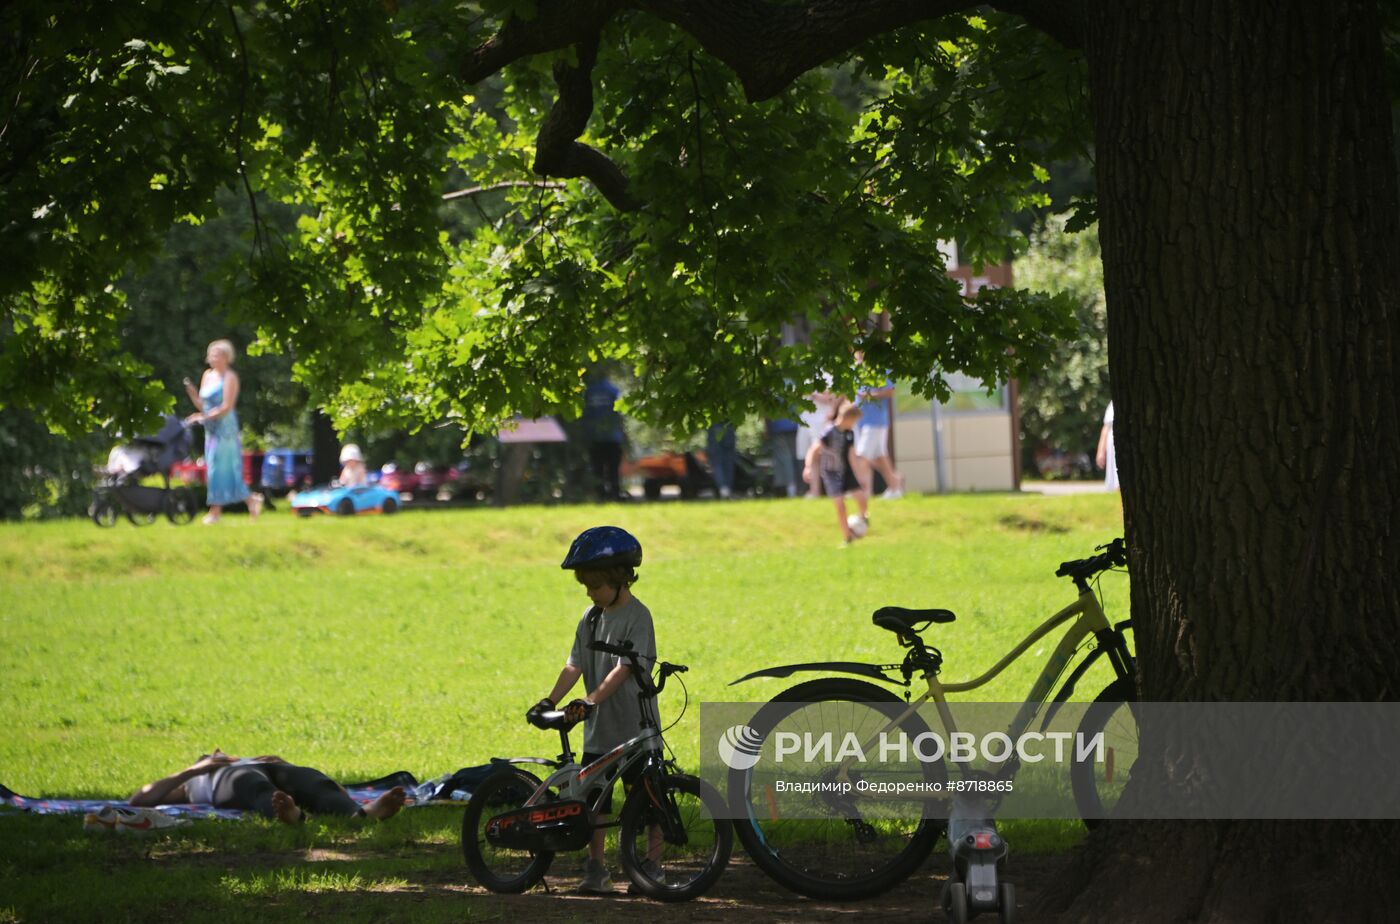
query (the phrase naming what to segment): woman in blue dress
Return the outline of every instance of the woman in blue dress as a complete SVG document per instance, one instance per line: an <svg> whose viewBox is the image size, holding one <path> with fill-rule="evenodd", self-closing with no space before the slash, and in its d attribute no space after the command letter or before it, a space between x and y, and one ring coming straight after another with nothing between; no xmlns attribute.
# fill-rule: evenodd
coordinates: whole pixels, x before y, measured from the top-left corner
<svg viewBox="0 0 1400 924"><path fill-rule="evenodd" d="M187 417L185 422L202 424L205 429L205 456L207 475L207 502L209 511L202 521L206 524L218 523L225 505L246 502L251 516L256 519L261 510L262 496L250 492L243 478L243 464L236 406L240 384L237 374L230 368L235 356L233 344L227 340L217 340L209 344L206 356L207 369L204 373L198 389L186 378L185 385L191 399L201 411Z"/></svg>

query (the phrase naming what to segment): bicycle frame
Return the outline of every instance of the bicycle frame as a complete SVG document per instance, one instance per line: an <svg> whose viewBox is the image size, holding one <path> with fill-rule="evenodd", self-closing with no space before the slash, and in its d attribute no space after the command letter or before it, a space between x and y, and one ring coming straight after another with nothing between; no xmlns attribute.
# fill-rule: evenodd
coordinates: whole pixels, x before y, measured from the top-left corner
<svg viewBox="0 0 1400 924"><path fill-rule="evenodd" d="M1091 636L1097 637L1099 646L1071 677L1056 704L1068 697L1074 682L1099 654L1106 654L1119 677L1132 677L1134 668L1120 631L1110 624L1095 594L1086 587L1076 601L1045 621L980 676L962 682L943 683L935 670L921 674L928 686L927 691L909 701L907 708L860 744L864 753L879 740L879 736L902 724L926 702L933 700L945 729L951 734L958 730L946 695L964 693L986 685L1026 652L1033 645L1069 621L1073 620L1033 684L1025 702L1013 719L1007 733L1014 741L1028 728L1044 705L1055 682L1069 664L1084 641ZM854 758L847 758L838 768L837 779L847 783ZM966 774L968 767L955 760L956 765ZM1009 756L999 767L1015 760ZM932 800L940 800L942 796L927 796ZM1054 710L1045 717L1047 724Z"/></svg>
<svg viewBox="0 0 1400 924"><path fill-rule="evenodd" d="M599 806L609 791L613 782L628 768L640 761L649 761L661 754L663 743L661 732L656 727L644 727L640 734L620 744L584 767L572 760L571 752L567 745L567 732L561 732L565 737L565 763L552 772L526 801L525 806L537 805L551 796L551 787L557 787L557 797L562 800L578 800L587 803L592 814L596 817ZM587 797L589 790L600 787L591 802Z"/></svg>

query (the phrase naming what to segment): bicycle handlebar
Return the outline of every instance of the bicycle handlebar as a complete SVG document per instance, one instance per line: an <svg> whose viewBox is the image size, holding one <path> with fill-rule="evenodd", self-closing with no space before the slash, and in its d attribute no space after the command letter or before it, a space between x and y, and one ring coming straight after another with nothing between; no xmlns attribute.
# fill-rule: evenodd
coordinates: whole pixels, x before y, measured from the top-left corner
<svg viewBox="0 0 1400 924"><path fill-rule="evenodd" d="M1103 550L1101 554L1078 560L1062 562L1056 572L1056 577L1070 577L1078 581L1086 580L1103 571L1116 567L1127 567L1129 563L1127 549L1124 539L1120 537L1103 546L1099 546L1096 550Z"/></svg>
<svg viewBox="0 0 1400 924"><path fill-rule="evenodd" d="M610 654L627 659L643 694L647 696L656 696L664 690L666 680L670 675L688 672L688 667L667 662L657 662L657 670L659 682L653 683L649 671L642 669L639 660L639 655L632 647L630 641L620 645L614 645L606 642L594 641L587 646L592 650Z"/></svg>
<svg viewBox="0 0 1400 924"><path fill-rule="evenodd" d="M608 653L627 658L635 661L637 655L629 641L623 646L613 645L609 643L600 641L591 641L588 646L591 650Z"/></svg>

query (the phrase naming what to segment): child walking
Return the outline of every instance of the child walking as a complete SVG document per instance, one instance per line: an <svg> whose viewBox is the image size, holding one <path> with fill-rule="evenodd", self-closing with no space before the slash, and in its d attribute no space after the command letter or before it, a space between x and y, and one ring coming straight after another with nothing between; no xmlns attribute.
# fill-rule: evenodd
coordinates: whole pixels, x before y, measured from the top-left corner
<svg viewBox="0 0 1400 924"><path fill-rule="evenodd" d="M595 640L622 647L629 643L644 666L655 662L657 652L651 612L630 592L643 557L640 541L621 528L601 525L584 531L574 540L561 567L573 571L593 604L577 624L569 657L549 695L530 709L526 717L552 710L582 676L586 694L563 707L572 719L585 718L582 762L585 766L639 733L641 715L640 688L627 661L614 655L592 650L589 646ZM614 890L604 859L604 828L594 831L584 876L578 891L591 894L609 894ZM605 812L611 811L610 791L600 808ZM624 786L631 786L635 774L623 773ZM653 700L646 707L655 710Z"/></svg>
<svg viewBox="0 0 1400 924"><path fill-rule="evenodd" d="M845 543L849 544L864 535L868 525L868 499L853 471L851 459L854 449L854 429L862 414L861 410L849 401L841 400L833 410L832 416L806 455L803 478L814 485L814 478L819 476L827 494L832 498ZM854 524L848 516L845 498L846 493L854 494L859 514Z"/></svg>

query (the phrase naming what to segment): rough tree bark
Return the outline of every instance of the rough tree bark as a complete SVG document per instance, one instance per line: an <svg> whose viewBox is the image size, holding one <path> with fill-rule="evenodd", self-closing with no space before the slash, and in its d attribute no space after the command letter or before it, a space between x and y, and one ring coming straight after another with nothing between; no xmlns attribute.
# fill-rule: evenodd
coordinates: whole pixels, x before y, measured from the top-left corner
<svg viewBox="0 0 1400 924"><path fill-rule="evenodd" d="M1089 6L1085 34L1097 138L1097 176L1119 459L1133 560L1132 599L1145 700L1389 700L1400 694L1400 413L1400 309L1400 228L1389 104L1382 85L1380 33L1374 2L1346 0L1330 4L1142 0ZM1392 919L1400 842L1394 823L1220 822L1107 825L1057 896L1071 920L1240 922ZM1142 754L1133 783L1164 786L1152 753Z"/></svg>

